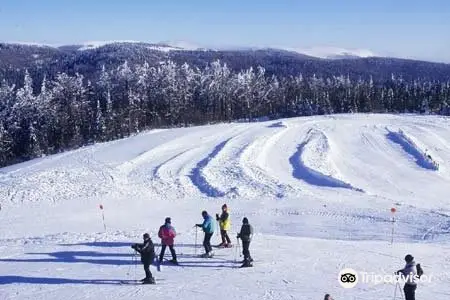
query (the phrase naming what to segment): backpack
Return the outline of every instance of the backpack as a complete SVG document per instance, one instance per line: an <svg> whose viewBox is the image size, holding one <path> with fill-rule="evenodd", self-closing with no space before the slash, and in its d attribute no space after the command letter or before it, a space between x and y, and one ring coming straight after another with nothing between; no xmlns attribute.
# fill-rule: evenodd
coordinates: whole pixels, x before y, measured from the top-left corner
<svg viewBox="0 0 450 300"><path fill-rule="evenodd" d="M424 273L424 272L420 264L417 264L416 266L418 278L420 278Z"/></svg>

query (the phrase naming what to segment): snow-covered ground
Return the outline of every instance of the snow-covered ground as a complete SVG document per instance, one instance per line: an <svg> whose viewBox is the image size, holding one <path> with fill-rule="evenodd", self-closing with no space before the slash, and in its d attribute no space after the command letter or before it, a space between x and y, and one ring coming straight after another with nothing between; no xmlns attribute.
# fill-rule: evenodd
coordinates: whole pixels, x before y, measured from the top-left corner
<svg viewBox="0 0 450 300"><path fill-rule="evenodd" d="M0 169L0 299L131 299L137 297L157 299L322 299L326 292L338 299L392 299L395 285L359 283L354 289L344 289L338 283L338 272L345 267L359 271L389 274L402 267L404 254L413 254L433 280L418 287L417 299L440 299L450 295L450 203L448 196L450 178L450 119L439 117L379 115L340 115L251 123L237 123L166 130L153 130L122 140L101 144ZM242 260L235 248L217 250L214 259L201 259L195 255L202 253L200 231L196 240L195 223L201 222L201 212L204 208L212 214L219 213L222 203L227 203L231 210L233 240L243 217L247 216L257 232L251 246L254 268L238 269L235 260ZM155 242L159 242L155 233L168 215L179 233L176 240L180 266L162 265L162 272L151 269L158 282L155 286L125 285L120 282L144 277L142 266L134 263L130 244L141 241L142 233L149 232ZM397 208L393 245L391 245L391 207ZM425 150L439 166L438 170L425 163L423 154ZM102 212L105 216L106 233L103 228ZM215 236L212 243L217 244L220 240Z"/></svg>

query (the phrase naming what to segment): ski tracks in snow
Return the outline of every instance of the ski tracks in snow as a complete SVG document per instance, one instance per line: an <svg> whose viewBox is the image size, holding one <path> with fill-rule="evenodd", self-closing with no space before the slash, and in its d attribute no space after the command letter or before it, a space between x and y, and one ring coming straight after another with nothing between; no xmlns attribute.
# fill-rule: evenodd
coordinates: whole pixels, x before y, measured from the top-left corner
<svg viewBox="0 0 450 300"><path fill-rule="evenodd" d="M239 159L239 163L242 167L244 174L257 184L262 182L264 193L268 193L278 198L282 198L286 196L290 193L299 192L298 188L283 182L273 174L267 166L267 162L271 159L268 156L276 144L284 134L290 130L289 126L282 122L277 122L273 124L262 128L257 138L256 138L244 148Z"/></svg>
<svg viewBox="0 0 450 300"><path fill-rule="evenodd" d="M230 138L216 145L212 151L205 158L198 162L195 168L193 168L191 173L189 176L192 182L198 189L202 193L209 197L223 197L231 191L223 191L218 188L212 185L208 180L208 174L204 174L209 171L208 163L209 164L211 160L215 159L224 148L231 139Z"/></svg>
<svg viewBox="0 0 450 300"><path fill-rule="evenodd" d="M328 137L320 130L314 128L310 128L304 141L298 145L297 150L289 159L293 170L292 176L314 186L337 188L344 188L360 192L364 192L362 189L356 188L350 184L339 178L341 176L338 171L331 157L331 151L332 151Z"/></svg>
<svg viewBox="0 0 450 300"><path fill-rule="evenodd" d="M217 144L207 156L199 162L192 170L190 177L193 183L199 190L203 194L209 197L229 197L233 198L237 197L254 198L266 195L272 195L276 197L283 197L288 188L280 183L272 176L259 167L254 159L267 147L271 147L268 141L280 128L270 129L256 125L249 128L230 138Z"/></svg>

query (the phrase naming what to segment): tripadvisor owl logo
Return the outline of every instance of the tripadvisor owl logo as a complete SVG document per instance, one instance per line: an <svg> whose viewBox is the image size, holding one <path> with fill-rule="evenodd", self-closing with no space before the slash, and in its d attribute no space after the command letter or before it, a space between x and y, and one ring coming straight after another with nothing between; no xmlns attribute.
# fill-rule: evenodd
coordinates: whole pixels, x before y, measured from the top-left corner
<svg viewBox="0 0 450 300"><path fill-rule="evenodd" d="M352 288L356 286L358 282L358 275L356 271L352 269L348 268L341 270L338 276L338 278L340 285L344 288L348 288L346 289Z"/></svg>

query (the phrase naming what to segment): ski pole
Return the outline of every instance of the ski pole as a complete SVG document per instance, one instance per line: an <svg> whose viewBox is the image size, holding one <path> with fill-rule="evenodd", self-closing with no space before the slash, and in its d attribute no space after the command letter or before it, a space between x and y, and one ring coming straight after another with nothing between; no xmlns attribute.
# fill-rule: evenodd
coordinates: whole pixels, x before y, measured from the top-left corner
<svg viewBox="0 0 450 300"><path fill-rule="evenodd" d="M234 257L235 262L237 262L238 248L240 247L237 246L235 250L235 259ZM237 245L239 245L239 239L237 238L236 237L237 241Z"/></svg>
<svg viewBox="0 0 450 300"><path fill-rule="evenodd" d="M194 255L197 255L197 241L198 233L197 235L198 231L197 226L195 226L196 230L195 231L195 240L194 251L195 251Z"/></svg>
<svg viewBox="0 0 450 300"><path fill-rule="evenodd" d="M138 263L137 254L138 256L137 251L135 251L135 270L134 279L136 282L137 278L137 269Z"/></svg>
<svg viewBox="0 0 450 300"><path fill-rule="evenodd" d="M222 241L221 237L222 235L220 227L219 222L220 221L216 220L217 231L219 234L218 233L218 237L219 245Z"/></svg>
<svg viewBox="0 0 450 300"><path fill-rule="evenodd" d="M134 251L131 251L131 263L128 268L127 272L127 276L130 276L131 274L131 269L134 263Z"/></svg>
<svg viewBox="0 0 450 300"><path fill-rule="evenodd" d="M397 298L397 290L399 290L400 294L400 298L403 299L404 299L404 298L401 287L399 282L397 281L395 288L394 295L394 300L398 299Z"/></svg>
<svg viewBox="0 0 450 300"><path fill-rule="evenodd" d="M240 245L239 238L237 239L238 247L239 257L242 257L242 254L240 250Z"/></svg>
<svg viewBox="0 0 450 300"><path fill-rule="evenodd" d="M397 289L398 281L395 286L394 295L393 299L396 300L397 298L396 293L397 295Z"/></svg>
<svg viewBox="0 0 450 300"><path fill-rule="evenodd" d="M398 284L398 288L400 292L401 298L402 299L404 300L404 295L403 295L401 287L399 283Z"/></svg>

